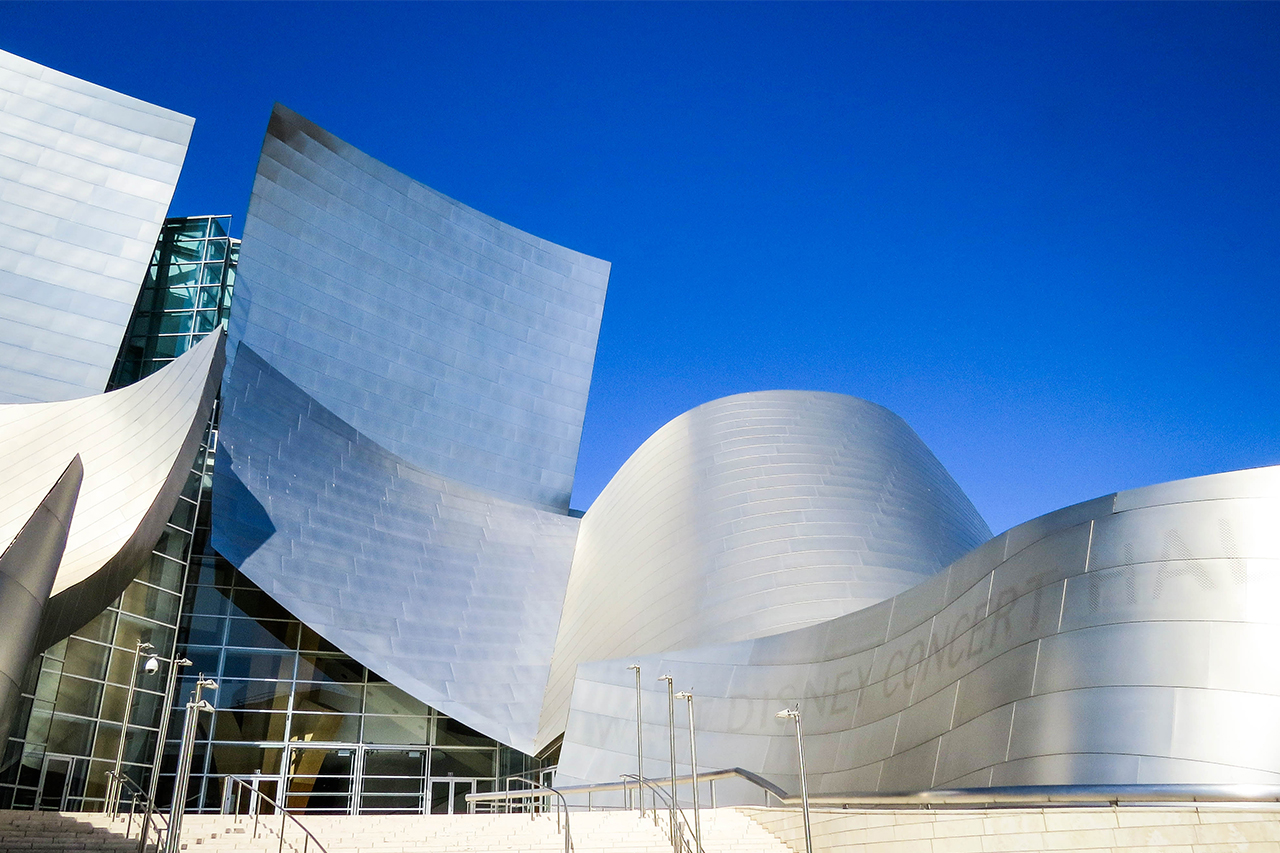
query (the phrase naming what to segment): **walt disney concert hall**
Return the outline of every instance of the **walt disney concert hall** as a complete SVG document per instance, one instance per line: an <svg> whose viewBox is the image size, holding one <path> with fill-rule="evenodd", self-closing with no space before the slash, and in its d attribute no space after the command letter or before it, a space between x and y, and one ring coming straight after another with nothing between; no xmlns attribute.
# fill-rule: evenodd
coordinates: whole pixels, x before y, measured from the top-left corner
<svg viewBox="0 0 1280 853"><path fill-rule="evenodd" d="M0 809L102 810L113 769L165 805L179 782L184 714L194 713L185 808L218 812L228 776L304 812L466 812L469 796L527 786L607 786L630 774L671 778L670 691L696 702L697 772L742 771L717 797L759 802L757 780L789 794L801 790L795 728L779 709L802 713L808 789L813 796L1073 786L1280 785L1280 467L1230 472L1102 496L995 534L908 423L875 403L833 393L767 390L710 401L674 419L642 443L585 513L568 508L611 265L498 222L380 163L281 105L271 111L240 240L223 214L166 218L194 120L0 52L0 651ZM693 770L681 706L674 775ZM186 711L201 681L208 706Z"/></svg>

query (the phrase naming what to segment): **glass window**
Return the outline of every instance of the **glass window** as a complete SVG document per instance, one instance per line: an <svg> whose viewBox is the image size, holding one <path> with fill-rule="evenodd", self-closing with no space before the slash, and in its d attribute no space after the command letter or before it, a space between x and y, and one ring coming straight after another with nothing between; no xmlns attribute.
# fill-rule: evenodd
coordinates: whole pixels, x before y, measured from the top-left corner
<svg viewBox="0 0 1280 853"><path fill-rule="evenodd" d="M242 744L227 744L214 742L211 746L209 773L214 774L252 774L256 770L261 770L265 774L279 773L282 752L280 748L246 746ZM268 804L262 803L264 813ZM268 794L273 796L274 792Z"/></svg>
<svg viewBox="0 0 1280 853"><path fill-rule="evenodd" d="M411 717L405 716L389 717L365 716L364 720L363 739L364 743L413 745L430 743L430 735L432 728L432 717Z"/></svg>
<svg viewBox="0 0 1280 853"><path fill-rule="evenodd" d="M248 651L244 652L227 650L223 670L224 677L230 678L266 679L273 680L291 680L293 675L294 661L293 655L288 653L283 654L266 651Z"/></svg>
<svg viewBox="0 0 1280 853"><path fill-rule="evenodd" d="M441 716L438 721L437 728L437 744L445 746L457 745L472 746L489 746L494 743L487 737L452 718Z"/></svg>
<svg viewBox="0 0 1280 853"><path fill-rule="evenodd" d="M195 331L197 335L204 335L214 330L217 326L219 321L218 316L218 312L216 311L202 311L197 313L196 320Z"/></svg>
<svg viewBox="0 0 1280 853"><path fill-rule="evenodd" d="M217 284L200 288L198 295L197 308L206 310L218 308L221 289L220 285Z"/></svg>
<svg viewBox="0 0 1280 853"><path fill-rule="evenodd" d="M225 590L213 587L201 586L195 588L192 598L192 611L199 614L216 615L226 614L231 606Z"/></svg>
<svg viewBox="0 0 1280 853"><path fill-rule="evenodd" d="M180 603L179 597L175 594L145 584L134 582L127 587L121 598L121 609L128 613L142 614L161 622L171 624L177 620ZM144 641L156 643L153 637Z"/></svg>
<svg viewBox="0 0 1280 853"><path fill-rule="evenodd" d="M284 741L287 715L283 713L226 710L216 712L214 727L214 739L222 741L252 741Z"/></svg>
<svg viewBox="0 0 1280 853"><path fill-rule="evenodd" d="M182 625L184 642L199 644L218 645L223 644L225 621L223 617L214 616L192 615L184 618Z"/></svg>
<svg viewBox="0 0 1280 853"><path fill-rule="evenodd" d="M190 262L194 261L198 262L202 259L204 244L200 241L180 240L173 243L171 249L171 256L174 262Z"/></svg>
<svg viewBox="0 0 1280 853"><path fill-rule="evenodd" d="M193 316L190 312L174 313L161 314L158 333L163 334L189 334L193 326Z"/></svg>
<svg viewBox="0 0 1280 853"><path fill-rule="evenodd" d="M74 633L77 637L107 642L113 634L115 627L115 611L108 609L98 615L85 626Z"/></svg>
<svg viewBox="0 0 1280 853"><path fill-rule="evenodd" d="M392 684L383 682L369 684L366 690L366 701L365 712L369 714L420 715L427 716L432 710L426 705Z"/></svg>
<svg viewBox="0 0 1280 853"><path fill-rule="evenodd" d="M154 352L157 359L172 359L182 354L187 350L190 340L189 335L161 337L155 339L155 348Z"/></svg>
<svg viewBox="0 0 1280 853"><path fill-rule="evenodd" d="M182 529L189 530L193 530L196 510L196 504L192 503L181 498L179 498L169 519L169 523ZM184 341L187 339L179 339Z"/></svg>
<svg viewBox="0 0 1280 853"><path fill-rule="evenodd" d="M346 657L327 657L303 652L299 659L298 680L320 681L327 680L343 683L360 683L364 681L364 667Z"/></svg>
<svg viewBox="0 0 1280 853"><path fill-rule="evenodd" d="M93 679L102 679L105 675L109 651L109 647L88 642L74 636L68 640L63 672L70 675L75 675Z"/></svg>
<svg viewBox="0 0 1280 853"><path fill-rule="evenodd" d="M287 682L265 681L248 681L223 678L220 684L216 700L217 708L233 710L274 711L287 711L291 687Z"/></svg>
<svg viewBox="0 0 1280 853"><path fill-rule="evenodd" d="M57 695L64 708L75 708L79 713L90 714L96 714L98 709L103 687L101 682L73 677L65 677L59 682Z"/></svg>
<svg viewBox="0 0 1280 853"><path fill-rule="evenodd" d="M240 618L232 618L230 622L227 644L231 646L241 646L280 650L293 648L296 643L297 623L271 620L259 620Z"/></svg>
<svg viewBox="0 0 1280 853"><path fill-rule="evenodd" d="M237 585L231 599L240 612L232 614L254 618L291 620L292 616L269 596L256 587L246 587Z"/></svg>
<svg viewBox="0 0 1280 853"><path fill-rule="evenodd" d="M167 289L165 309L173 310L193 306L189 299L194 297L194 287L198 285L202 266L198 264L176 264L170 266L165 284ZM175 304L173 293L178 290L182 291L177 298L181 300L185 297L188 301Z"/></svg>
<svg viewBox="0 0 1280 853"><path fill-rule="evenodd" d="M211 239L206 243L205 261L220 261L225 258L227 250L227 241L224 239Z"/></svg>
<svg viewBox="0 0 1280 853"><path fill-rule="evenodd" d="M363 686L334 683L300 683L295 687L294 709L304 711L318 711L348 713L360 713Z"/></svg>
<svg viewBox="0 0 1280 853"><path fill-rule="evenodd" d="M208 225L210 220L206 218L193 218L173 223L165 229L180 239L199 239L206 237Z"/></svg>
<svg viewBox="0 0 1280 853"><path fill-rule="evenodd" d="M458 777L493 777L495 773L495 764L496 750L490 749L432 749L430 772L433 777L452 775Z"/></svg>
<svg viewBox="0 0 1280 853"><path fill-rule="evenodd" d="M94 723L88 720L56 715L52 721L47 742L47 751L72 755L88 755L93 737ZM112 749L115 749L115 737L110 737ZM99 740L103 739L105 731L100 733Z"/></svg>
<svg viewBox="0 0 1280 853"><path fill-rule="evenodd" d="M209 238L223 237L227 236L227 228L229 228L231 217L223 217L211 218L209 221Z"/></svg>
<svg viewBox="0 0 1280 853"><path fill-rule="evenodd" d="M319 741L353 743L359 741L360 719L359 715L327 714L307 714L295 713L292 717L290 739L296 741Z"/></svg>

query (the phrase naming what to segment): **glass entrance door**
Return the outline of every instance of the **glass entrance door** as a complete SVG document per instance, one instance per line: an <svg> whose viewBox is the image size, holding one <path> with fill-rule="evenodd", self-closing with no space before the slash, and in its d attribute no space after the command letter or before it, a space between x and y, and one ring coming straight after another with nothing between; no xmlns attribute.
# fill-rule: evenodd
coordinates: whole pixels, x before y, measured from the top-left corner
<svg viewBox="0 0 1280 853"><path fill-rule="evenodd" d="M74 758L52 755L47 755L43 764L39 788L37 809L55 811L66 811L70 783L73 777Z"/></svg>
<svg viewBox="0 0 1280 853"><path fill-rule="evenodd" d="M221 810L223 814L267 814L275 812L271 802L276 799L279 783L277 777L254 774L228 776L224 785L222 806ZM244 784L232 783L233 778Z"/></svg>
<svg viewBox="0 0 1280 853"><path fill-rule="evenodd" d="M469 810L465 797L476 790L476 779L434 778L430 780L431 804L431 814L467 814Z"/></svg>

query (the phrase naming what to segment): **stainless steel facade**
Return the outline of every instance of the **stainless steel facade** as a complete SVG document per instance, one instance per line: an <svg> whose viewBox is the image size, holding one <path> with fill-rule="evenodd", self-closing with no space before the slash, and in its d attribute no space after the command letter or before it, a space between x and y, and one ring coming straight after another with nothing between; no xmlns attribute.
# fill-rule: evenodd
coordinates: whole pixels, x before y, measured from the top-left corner
<svg viewBox="0 0 1280 853"><path fill-rule="evenodd" d="M990 537L990 531L966 496L908 425L883 407L845 395L796 391L769 391L737 395L708 403L677 417L649 438L621 468L582 519L537 746L543 747L563 732L575 667L583 662L762 637L828 620L882 601L921 582Z"/></svg>
<svg viewBox="0 0 1280 853"><path fill-rule="evenodd" d="M229 363L242 340L336 416L410 464L502 497L567 512L610 264L555 245L476 212L387 167L279 105L270 119L245 226L238 289L229 324Z"/></svg>
<svg viewBox="0 0 1280 853"><path fill-rule="evenodd" d="M9 543L77 453L84 462L83 484L44 618L39 649L47 647L96 616L130 582L159 537L182 488L212 408L222 365L222 335L212 335L168 367L127 388L78 400L0 406L0 461L7 475L0 501L0 541Z"/></svg>
<svg viewBox="0 0 1280 853"><path fill-rule="evenodd" d="M0 643L0 731L8 732L28 664L34 652L42 613L49 596L65 546L75 504L83 477L82 461L75 457L15 538L0 552L0 624L5 625L5 638Z"/></svg>
<svg viewBox="0 0 1280 853"><path fill-rule="evenodd" d="M1148 487L1076 505L1014 528L989 541L936 576L881 604L811 627L749 641L638 658L646 673L672 673L677 687L693 688L699 702L698 752L707 767L742 766L761 773L792 791L798 789L793 734L774 719L775 711L798 702L804 713L810 789L824 793L1049 784L1280 783L1280 667L1272 654L1280 629L1280 468L1262 468ZM634 767L634 684L628 658L579 665L558 779L611 780ZM664 694L652 681L645 685L646 720L659 721ZM657 754L667 732L653 723L646 728L646 753ZM660 776L667 770L656 761L645 772Z"/></svg>
<svg viewBox="0 0 1280 853"><path fill-rule="evenodd" d="M193 119L126 96L0 51L0 284L0 403L59 401L104 391L176 183L193 126Z"/></svg>
<svg viewBox="0 0 1280 853"><path fill-rule="evenodd" d="M351 427L277 372L243 342L224 396L214 488L214 547L259 586L320 635L418 699L497 740L527 752L531 750L579 520L502 499L413 466Z"/></svg>

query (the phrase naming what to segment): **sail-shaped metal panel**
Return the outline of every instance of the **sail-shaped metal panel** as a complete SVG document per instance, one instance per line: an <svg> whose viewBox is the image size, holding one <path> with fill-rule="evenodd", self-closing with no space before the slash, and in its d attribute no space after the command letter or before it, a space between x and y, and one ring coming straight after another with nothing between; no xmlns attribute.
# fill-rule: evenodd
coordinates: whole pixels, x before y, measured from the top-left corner
<svg viewBox="0 0 1280 853"><path fill-rule="evenodd" d="M548 242L479 213L391 169L279 105L271 115L247 217L229 331L229 361L243 340L290 380L352 427L415 466L509 499L567 513L610 264Z"/></svg>
<svg viewBox="0 0 1280 853"><path fill-rule="evenodd" d="M181 491L210 414L221 375L223 334L212 334L176 361L131 387L70 401L0 405L0 466L5 472L4 490L0 495L0 542L13 537L64 470L68 460L79 454L84 466L84 478L44 621L43 642L56 641L98 614L125 587L159 537Z"/></svg>
<svg viewBox="0 0 1280 853"><path fill-rule="evenodd" d="M193 119L98 86L0 50L0 403L62 401L104 391L177 181L192 130Z"/></svg>

